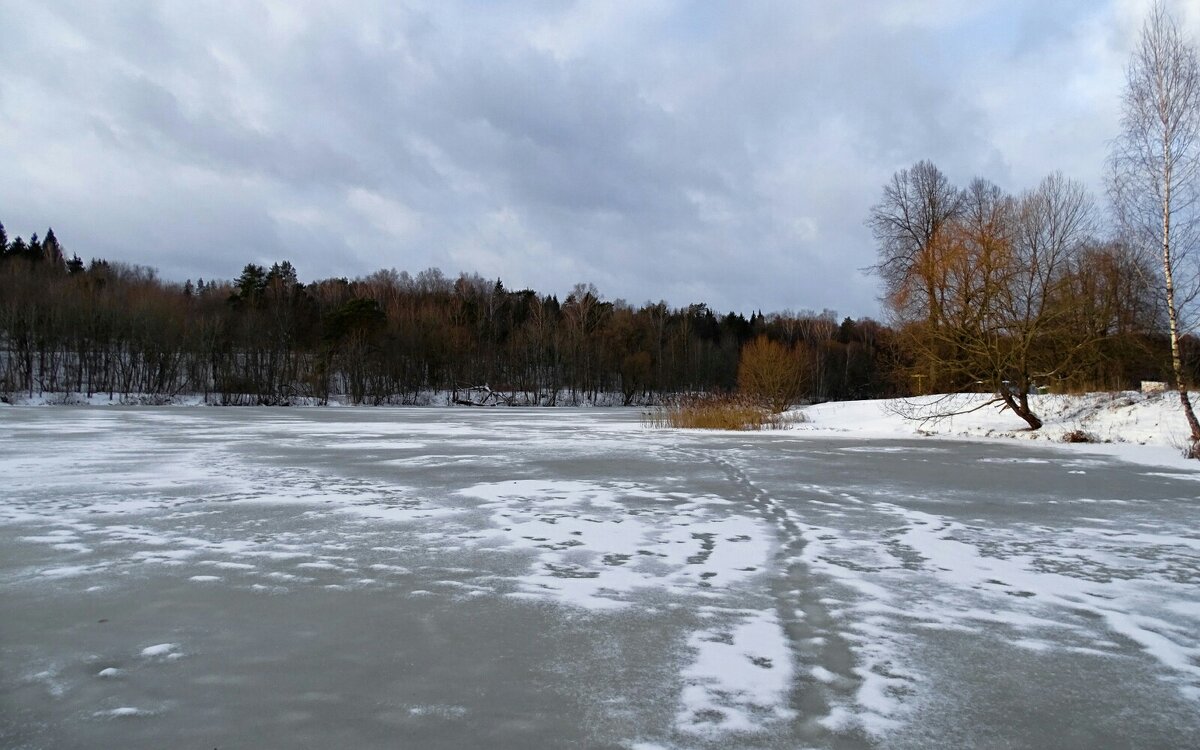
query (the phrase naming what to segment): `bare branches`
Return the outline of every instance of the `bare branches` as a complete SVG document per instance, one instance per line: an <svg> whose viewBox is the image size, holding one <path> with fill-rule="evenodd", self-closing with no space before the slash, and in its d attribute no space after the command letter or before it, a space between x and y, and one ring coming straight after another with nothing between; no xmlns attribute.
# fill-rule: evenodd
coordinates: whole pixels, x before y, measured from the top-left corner
<svg viewBox="0 0 1200 750"><path fill-rule="evenodd" d="M1016 199L986 180L976 179L948 203L955 208L907 263L905 274L887 301L902 327L908 347L915 355L922 379L928 375L931 389L953 392L982 385L1035 430L1042 424L1029 405L1028 396L1040 382L1068 368L1090 340L1071 324L1071 274L1092 225L1092 201L1081 185L1054 174ZM897 187L911 181L902 173L886 188L884 205L893 205ZM935 403L921 411L935 414L945 410L946 405ZM878 206L872 220L877 227L881 216Z"/></svg>
<svg viewBox="0 0 1200 750"><path fill-rule="evenodd" d="M944 226L961 212L962 196L945 175L929 161L920 161L910 169L899 170L885 187L882 201L873 208L867 222L879 246L878 262L874 268L884 281L886 298L893 299L902 296L912 299L913 304L932 310L936 303L929 295L931 284L919 278L923 255L927 253Z"/></svg>
<svg viewBox="0 0 1200 750"><path fill-rule="evenodd" d="M975 393L954 393L940 395L930 398L900 399L887 402L885 409L905 419L918 423L921 428L935 426L943 421L953 417L967 415L984 409L990 406L1007 407L999 395L985 396Z"/></svg>
<svg viewBox="0 0 1200 750"><path fill-rule="evenodd" d="M761 335L742 347L737 376L738 390L767 408L773 413L781 413L791 406L804 390L804 373L797 351Z"/></svg>

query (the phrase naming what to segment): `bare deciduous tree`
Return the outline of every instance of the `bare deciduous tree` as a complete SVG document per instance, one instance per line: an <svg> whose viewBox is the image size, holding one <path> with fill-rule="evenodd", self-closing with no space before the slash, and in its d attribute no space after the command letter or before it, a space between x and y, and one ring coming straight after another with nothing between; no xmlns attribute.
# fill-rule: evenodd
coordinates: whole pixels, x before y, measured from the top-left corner
<svg viewBox="0 0 1200 750"><path fill-rule="evenodd" d="M878 244L878 260L875 269L884 281L886 299L896 300L901 298L919 308L931 319L937 317L936 280L928 277L921 272L928 265L923 257L929 253L936 238L946 225L961 213L963 202L961 194L932 162L922 160L909 169L899 170L885 187L882 201L873 207L867 222Z"/></svg>
<svg viewBox="0 0 1200 750"><path fill-rule="evenodd" d="M796 353L783 345L764 336L760 336L742 347L737 377L739 391L765 406L775 413L783 412L797 399L803 389L803 373Z"/></svg>
<svg viewBox="0 0 1200 750"><path fill-rule="evenodd" d="M1083 187L1056 174L1046 178L1037 188L1015 199L987 180L976 179L961 194L960 214L946 223L921 256L919 275L937 281L936 318L930 320L913 308L893 307L904 324L902 334L919 367L940 372L948 390L987 388L995 395L990 400L963 407L960 399L942 399L912 414L920 419L935 418L998 403L1036 430L1043 425L1027 398L1037 385L1071 368L1089 342L1087 333L1076 329L1072 320L1071 275L1091 225L1091 201Z"/></svg>
<svg viewBox="0 0 1200 750"><path fill-rule="evenodd" d="M1095 340L1091 332L1074 328L1071 308L1078 303L1072 296L1073 287L1071 273L1092 228L1093 203L1083 186L1056 173L1044 179L1036 189L1023 194L1015 204L1011 246L1004 283L996 301L1006 343L1003 359L995 374L1004 373L1010 382L998 391L1006 405L1036 429L1041 423L1029 406L1027 398L1036 382L1043 383L1075 366L1081 353L1087 351Z"/></svg>
<svg viewBox="0 0 1200 750"><path fill-rule="evenodd" d="M1110 159L1110 192L1124 231L1134 245L1160 256L1162 296L1166 308L1174 380L1191 433L1189 455L1200 458L1200 426L1188 395L1180 348L1181 332L1188 322L1184 314L1199 290L1195 252L1200 233L1200 69L1195 48L1188 43L1162 2L1156 2L1146 21L1127 71L1127 84L1123 104L1122 134L1114 143Z"/></svg>
<svg viewBox="0 0 1200 750"><path fill-rule="evenodd" d="M867 222L878 245L878 260L874 267L884 283L884 302L900 319L911 320L924 318L928 327L936 327L941 317L941 296L945 291L945 280L937 275L942 268L934 259L939 239L945 228L961 214L964 204L963 195L933 163L924 160L894 174L892 179L884 188L883 200L872 208ZM927 387L933 389L943 386L941 374L934 368L921 375L928 378Z"/></svg>

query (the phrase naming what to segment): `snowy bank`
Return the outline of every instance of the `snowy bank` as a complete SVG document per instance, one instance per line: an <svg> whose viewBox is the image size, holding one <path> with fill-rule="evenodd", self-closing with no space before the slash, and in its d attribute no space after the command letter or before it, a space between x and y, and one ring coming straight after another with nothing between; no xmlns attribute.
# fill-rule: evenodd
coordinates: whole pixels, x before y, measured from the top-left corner
<svg viewBox="0 0 1200 750"><path fill-rule="evenodd" d="M989 405L990 394L956 394L897 399L830 402L798 409L805 419L791 429L826 435L882 439L918 436L937 436L961 439L1018 439L1057 444L1093 453L1102 453L1145 464L1194 469L1199 465L1182 457L1182 447L1187 442L1188 430L1176 393L1145 394L1131 391L1066 395L1030 395L1030 406L1045 422L1038 431L1030 431L1022 420L999 403ZM1085 432L1093 442L1067 446L1064 436L1073 432Z"/></svg>

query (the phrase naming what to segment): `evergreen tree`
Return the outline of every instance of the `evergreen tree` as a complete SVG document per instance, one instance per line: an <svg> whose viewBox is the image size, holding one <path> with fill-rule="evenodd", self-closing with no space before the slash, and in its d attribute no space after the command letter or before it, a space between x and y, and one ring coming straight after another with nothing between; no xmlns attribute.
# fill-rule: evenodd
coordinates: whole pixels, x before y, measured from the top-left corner
<svg viewBox="0 0 1200 750"><path fill-rule="evenodd" d="M64 256L60 245L54 233L52 228L49 228L44 240L42 242L42 259L55 268L61 268L64 262Z"/></svg>
<svg viewBox="0 0 1200 750"><path fill-rule="evenodd" d="M24 258L28 256L28 248L24 240L18 235L8 246L7 258Z"/></svg>
<svg viewBox="0 0 1200 750"><path fill-rule="evenodd" d="M284 261L273 264L266 276L262 286L265 288L278 284L284 291L290 291L299 284L297 273L293 265L288 261Z"/></svg>
<svg viewBox="0 0 1200 750"><path fill-rule="evenodd" d="M250 302L260 297L267 284L267 274L265 269L261 266L252 263L245 266L241 275L235 284L236 288L231 298L231 302Z"/></svg>
<svg viewBox="0 0 1200 750"><path fill-rule="evenodd" d="M857 339L857 333L855 324L851 317L846 316L840 325L835 338L839 343L848 344Z"/></svg>
<svg viewBox="0 0 1200 750"><path fill-rule="evenodd" d="M42 244L37 233L33 233L30 238L24 253L25 257L29 260L36 263L42 261Z"/></svg>

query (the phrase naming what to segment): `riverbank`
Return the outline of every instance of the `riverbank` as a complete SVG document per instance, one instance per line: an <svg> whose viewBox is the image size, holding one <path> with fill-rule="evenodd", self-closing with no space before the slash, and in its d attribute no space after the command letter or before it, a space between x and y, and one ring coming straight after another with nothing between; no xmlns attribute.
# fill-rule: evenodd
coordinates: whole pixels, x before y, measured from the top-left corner
<svg viewBox="0 0 1200 750"><path fill-rule="evenodd" d="M997 404L989 404L992 397L985 394L940 395L901 399L831 402L798 409L806 419L790 428L797 431L868 438L910 438L914 436L1022 440L1076 447L1087 452L1108 454L1140 463L1193 469L1200 468L1200 462L1181 457L1189 433L1176 393L1144 394L1133 391L1065 395L1031 395L1030 404L1045 423L1041 429L1031 432L1020 418ZM1071 444L1070 439L1084 441Z"/></svg>

